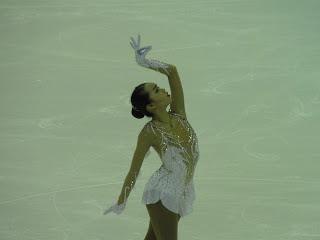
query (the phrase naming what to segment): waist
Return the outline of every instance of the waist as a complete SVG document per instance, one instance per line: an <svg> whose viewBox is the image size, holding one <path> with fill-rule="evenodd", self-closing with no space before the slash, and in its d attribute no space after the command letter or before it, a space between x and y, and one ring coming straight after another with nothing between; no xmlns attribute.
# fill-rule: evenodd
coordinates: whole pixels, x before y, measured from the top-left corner
<svg viewBox="0 0 320 240"><path fill-rule="evenodd" d="M180 179L180 180L186 184L191 184L189 183L193 182L194 171L195 169L193 168L190 176L190 172L185 168L171 168L167 166L164 164L162 164L158 170L164 172L169 173L167 174L173 175L176 179Z"/></svg>

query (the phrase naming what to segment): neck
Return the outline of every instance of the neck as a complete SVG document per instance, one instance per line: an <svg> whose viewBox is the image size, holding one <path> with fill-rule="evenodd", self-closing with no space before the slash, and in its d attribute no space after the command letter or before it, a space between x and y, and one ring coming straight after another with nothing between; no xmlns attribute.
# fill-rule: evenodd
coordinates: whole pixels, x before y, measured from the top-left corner
<svg viewBox="0 0 320 240"><path fill-rule="evenodd" d="M167 109L162 109L164 110L159 110L156 112L155 113L153 117L152 116L152 121L156 121L164 123L170 123L170 119L169 114L166 110Z"/></svg>

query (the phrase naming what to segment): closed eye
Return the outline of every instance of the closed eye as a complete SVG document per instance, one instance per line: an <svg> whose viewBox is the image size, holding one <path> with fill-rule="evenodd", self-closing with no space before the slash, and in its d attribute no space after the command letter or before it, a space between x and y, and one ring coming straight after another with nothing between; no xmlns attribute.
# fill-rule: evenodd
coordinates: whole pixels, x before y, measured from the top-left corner
<svg viewBox="0 0 320 240"><path fill-rule="evenodd" d="M160 88L156 85L154 85L153 90L156 88L155 92L157 93L159 89Z"/></svg>

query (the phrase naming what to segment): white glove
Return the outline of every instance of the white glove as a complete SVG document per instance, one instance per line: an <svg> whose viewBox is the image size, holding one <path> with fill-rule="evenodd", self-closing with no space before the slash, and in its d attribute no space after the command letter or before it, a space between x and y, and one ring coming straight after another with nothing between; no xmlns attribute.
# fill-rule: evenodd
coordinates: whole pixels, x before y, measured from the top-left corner
<svg viewBox="0 0 320 240"><path fill-rule="evenodd" d="M121 214L123 210L124 210L128 199L127 198L127 191L125 191L129 188L130 190L130 188L128 185L125 189L124 201L123 203L118 205L117 203L119 202L116 203L109 208L105 210L103 214L105 215L111 212L113 212L119 215L120 214ZM141 172L140 170L137 175L135 173L135 179L136 179L140 176ZM134 189L134 185L132 184L131 183L131 188Z"/></svg>
<svg viewBox="0 0 320 240"><path fill-rule="evenodd" d="M160 69L164 70L168 75L169 73L169 67L170 65L153 59L149 60L145 58L146 55L152 48L151 44L150 46L140 48L140 40L141 38L139 33L138 36L137 42L135 41L133 37L131 37L131 41L130 43L135 52L135 55L136 61L139 65L144 67L149 68L156 70Z"/></svg>
<svg viewBox="0 0 320 240"><path fill-rule="evenodd" d="M117 204L115 204L108 209L105 210L103 214L105 215L111 212L113 212L119 215L119 213L120 215L125 208L126 204L127 203L123 203L119 205Z"/></svg>

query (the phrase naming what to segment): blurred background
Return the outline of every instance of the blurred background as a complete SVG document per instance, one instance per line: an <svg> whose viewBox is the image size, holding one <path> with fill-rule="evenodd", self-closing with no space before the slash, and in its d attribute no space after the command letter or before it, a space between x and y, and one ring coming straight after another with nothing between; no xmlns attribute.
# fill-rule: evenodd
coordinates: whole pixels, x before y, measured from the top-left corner
<svg viewBox="0 0 320 240"><path fill-rule="evenodd" d="M190 240L320 240L319 114L320 100L320 45L319 19L320 1L283 0L139 1L64 0L48 1L0 0L0 142L0 239L7 240L59 239L63 240L144 239L150 218L141 200L144 185L161 163L153 148L145 159L141 172L122 215L109 214L104 216L102 212L117 200L130 165L139 131L150 118L136 119L131 115L130 97L134 87L144 82L153 82L170 92L168 80L163 74L137 66L129 40L141 33L141 46L153 45L147 57L176 65L183 85L188 120L196 132L199 140L200 157L194 178L196 193L193 212L179 221L179 239Z"/></svg>

